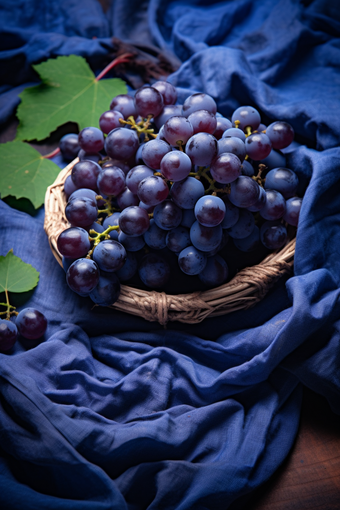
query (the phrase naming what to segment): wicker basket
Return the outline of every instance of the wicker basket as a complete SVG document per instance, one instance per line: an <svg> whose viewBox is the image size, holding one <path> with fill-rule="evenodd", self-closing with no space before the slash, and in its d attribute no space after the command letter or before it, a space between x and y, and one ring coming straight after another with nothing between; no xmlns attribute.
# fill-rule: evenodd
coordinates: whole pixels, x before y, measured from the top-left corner
<svg viewBox="0 0 340 510"><path fill-rule="evenodd" d="M229 282L219 287L210 290L178 295L168 295L164 292L146 291L131 287L126 285L122 285L119 299L113 304L111 308L142 317L149 321L157 321L163 326L169 321L178 321L192 324L202 322L205 318L218 316L251 307L261 300L280 277L291 272L293 267L295 247L295 238L288 242L282 249L269 255L258 265L243 269ZM44 226L52 252L58 262L62 267L62 258L57 248L57 239L61 232L70 226L65 216L66 196L63 189L65 180L78 160L76 159L60 172L56 180L47 190L45 198L45 219Z"/></svg>

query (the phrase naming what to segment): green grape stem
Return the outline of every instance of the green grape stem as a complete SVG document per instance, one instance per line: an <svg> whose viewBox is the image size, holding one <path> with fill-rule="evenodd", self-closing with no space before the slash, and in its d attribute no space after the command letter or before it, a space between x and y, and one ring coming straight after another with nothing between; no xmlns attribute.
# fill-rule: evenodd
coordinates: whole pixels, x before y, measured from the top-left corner
<svg viewBox="0 0 340 510"><path fill-rule="evenodd" d="M9 320L11 315L18 315L18 312L16 312L16 307L11 305L9 301L9 297L7 289L5 289L6 303L0 303L0 306L2 306L6 308L6 311L0 312L0 315L6 315L5 319Z"/></svg>
<svg viewBox="0 0 340 510"><path fill-rule="evenodd" d="M133 116L129 116L127 120L119 119L120 124L130 125L132 129L136 130L139 137L143 132L145 135L145 140L148 141L150 136L154 138L158 135L154 133L154 129L150 128L149 130L149 126L151 121L152 115L149 115L146 119L141 121L137 123L136 122Z"/></svg>
<svg viewBox="0 0 340 510"><path fill-rule="evenodd" d="M90 237L89 235L89 240L94 243L92 247L89 251L86 256L86 258L91 258L92 255L95 248L101 241L110 239L109 233L114 230L119 230L119 226L118 225L116 226L111 226L101 233L99 233L92 229L89 231Z"/></svg>

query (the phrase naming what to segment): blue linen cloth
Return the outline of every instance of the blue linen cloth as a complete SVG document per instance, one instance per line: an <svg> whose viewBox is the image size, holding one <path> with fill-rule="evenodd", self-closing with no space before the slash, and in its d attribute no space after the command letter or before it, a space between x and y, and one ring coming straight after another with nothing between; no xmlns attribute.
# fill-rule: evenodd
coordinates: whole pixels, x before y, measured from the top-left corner
<svg viewBox="0 0 340 510"><path fill-rule="evenodd" d="M17 92L36 79L29 66L51 56L74 53L85 56L97 67L114 48L111 35L133 43L153 44L176 55L182 62L181 68L168 79L179 88L181 101L192 92L203 91L215 97L220 112L228 116L240 104L255 104L266 122L278 119L292 123L299 143L286 150L287 166L297 171L303 188L308 183L300 218L293 278L282 280L258 305L249 310L207 320L197 326L170 322L166 331L156 323L115 311L93 307L91 300L74 295L66 285L64 273L53 257L43 228L44 210L32 217L0 202L0 255L4 255L13 247L14 253L41 272L38 287L19 309L30 305L44 312L50 322L43 343L20 340L10 354L0 354L1 398L0 427L0 508L9 509L211 510L247 508L254 489L268 479L286 457L294 441L298 427L302 384L325 396L334 412L339 413L340 243L340 188L339 109L340 15L337 2L280 0L210 2L195 0L184 2L152 0L143 2L113 1L106 15L95 0L54 3L33 0L11 3L0 1L1 63L0 112L6 122L18 102Z"/></svg>

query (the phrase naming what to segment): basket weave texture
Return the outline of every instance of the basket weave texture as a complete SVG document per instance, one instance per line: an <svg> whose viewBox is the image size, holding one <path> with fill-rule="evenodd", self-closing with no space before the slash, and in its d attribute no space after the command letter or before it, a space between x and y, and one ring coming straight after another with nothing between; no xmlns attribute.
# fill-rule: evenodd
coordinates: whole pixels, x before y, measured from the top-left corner
<svg viewBox="0 0 340 510"><path fill-rule="evenodd" d="M288 242L281 250L271 253L258 265L243 269L229 282L213 289L186 294L176 295L169 295L163 292L147 291L125 285L121 286L120 298L110 307L130 314L140 316L149 321L157 321L163 326L169 321L176 321L193 324L198 323L209 317L215 317L251 307L261 300L275 283L284 275L292 271L294 261L295 245L295 238ZM70 226L65 216L65 208L67 201L64 191L64 182L78 160L77 158L61 171L53 184L48 187L45 198L45 215L44 228L47 235L52 252L58 262L62 267L62 257L57 248L57 239L61 232Z"/></svg>

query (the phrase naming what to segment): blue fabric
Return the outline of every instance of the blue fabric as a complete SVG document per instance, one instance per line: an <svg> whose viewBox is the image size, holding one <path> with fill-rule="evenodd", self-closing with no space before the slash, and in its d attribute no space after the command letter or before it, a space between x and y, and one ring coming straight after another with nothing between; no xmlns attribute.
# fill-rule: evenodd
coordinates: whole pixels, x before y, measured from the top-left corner
<svg viewBox="0 0 340 510"><path fill-rule="evenodd" d="M113 49L111 35L133 43L153 44L176 55L183 64L169 79L180 89L181 100L194 91L206 91L216 99L220 112L228 116L237 105L250 103L258 106L265 122L276 119L291 121L299 142L287 151L287 165L298 173L303 190L307 185L298 229L294 277L282 279L260 304L249 310L207 320L197 325L170 323L166 331L156 323L115 311L92 307L92 301L72 294L66 285L64 273L53 257L43 228L44 210L33 217L13 209L0 200L0 255L4 255L10 250L40 271L39 285L24 304L18 300L19 309L30 305L44 312L50 322L42 344L20 340L10 354L0 354L0 509L147 509L204 510L248 507L253 490L269 478L289 453L297 432L303 384L326 397L334 412L340 413L340 330L340 270L339 245L340 141L339 108L340 16L338 2L280 0L211 2L195 0L184 2L152 0L142 2L115 0L105 15L95 0L54 3L33 0L11 3L0 2L1 52L0 116L5 122L14 111L19 91L36 79L29 66L51 56L74 53L86 56L97 69Z"/></svg>

